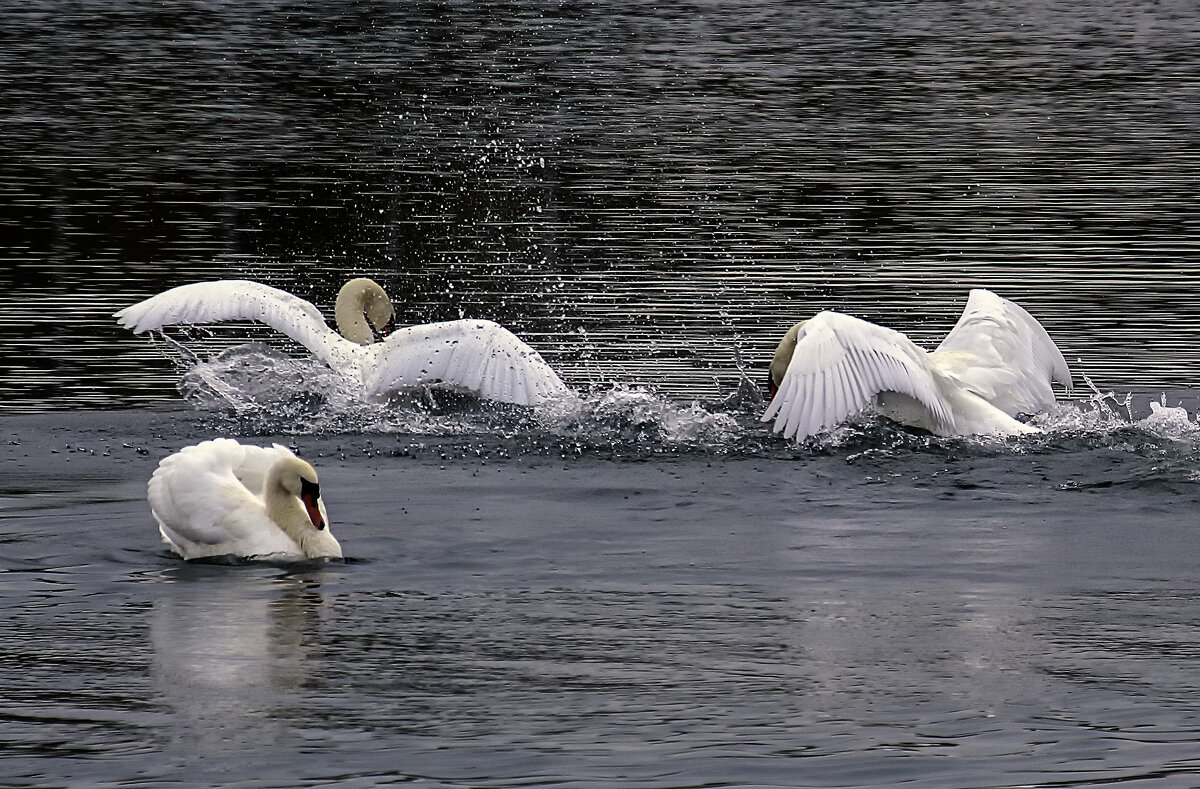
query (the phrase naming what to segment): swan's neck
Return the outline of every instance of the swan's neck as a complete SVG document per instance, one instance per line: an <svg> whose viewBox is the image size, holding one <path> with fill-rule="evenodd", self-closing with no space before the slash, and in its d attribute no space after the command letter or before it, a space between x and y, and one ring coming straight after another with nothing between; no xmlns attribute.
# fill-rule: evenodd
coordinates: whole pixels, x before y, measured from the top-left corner
<svg viewBox="0 0 1200 789"><path fill-rule="evenodd" d="M335 319L339 333L349 341L362 345L369 345L376 340L367 316L382 326L393 312L390 300L379 285L367 278L359 278L347 282L339 292L335 306Z"/></svg>
<svg viewBox="0 0 1200 789"><path fill-rule="evenodd" d="M298 545L304 555L309 558L328 557L341 557L342 553L339 543L329 532L323 504L321 504L321 513L326 525L321 529L316 528L309 517L301 500L296 496L288 491L275 479L268 479L264 497L268 517L294 542Z"/></svg>
<svg viewBox="0 0 1200 789"><path fill-rule="evenodd" d="M798 334L807 321L803 321L792 326L783 337L776 350L770 366L770 378L774 386L779 386L782 382L790 363L798 341Z"/></svg>

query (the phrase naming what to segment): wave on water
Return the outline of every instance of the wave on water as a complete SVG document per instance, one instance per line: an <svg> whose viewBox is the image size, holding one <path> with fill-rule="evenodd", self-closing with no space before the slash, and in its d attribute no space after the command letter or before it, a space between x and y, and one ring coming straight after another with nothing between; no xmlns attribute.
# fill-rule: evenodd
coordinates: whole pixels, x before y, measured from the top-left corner
<svg viewBox="0 0 1200 789"><path fill-rule="evenodd" d="M457 389L436 384L384 399L369 398L360 385L311 358L290 356L266 344L250 343L229 348L205 362L190 354L179 387L185 399L223 426L242 434L299 434L376 433L465 438L506 443L510 452L538 454L653 454L692 452L799 459L816 456L840 456L851 462L926 454L957 457L1087 451L1103 448L1154 457L1195 455L1200 447L1200 425L1178 399L1171 406L1166 395L1133 397L1103 391L1085 376L1088 393L1029 420L1043 432L1025 436L946 438L901 426L866 412L827 432L799 443L781 439L758 419L764 405L752 386L721 403L678 402L650 389L619 384L561 398L536 409L481 400Z"/></svg>

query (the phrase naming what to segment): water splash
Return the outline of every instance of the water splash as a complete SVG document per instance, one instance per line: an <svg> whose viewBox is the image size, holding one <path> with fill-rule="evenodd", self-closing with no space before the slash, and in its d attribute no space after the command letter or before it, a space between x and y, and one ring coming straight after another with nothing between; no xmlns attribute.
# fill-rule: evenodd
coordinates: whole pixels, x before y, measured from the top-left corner
<svg viewBox="0 0 1200 789"><path fill-rule="evenodd" d="M1138 426L1147 431L1167 437L1186 438L1194 438L1200 436L1200 426L1193 422L1185 408L1181 406L1167 406L1166 401L1166 395L1162 394L1159 402L1150 401L1151 415L1137 422Z"/></svg>
<svg viewBox="0 0 1200 789"><path fill-rule="evenodd" d="M718 451L730 449L741 432L738 421L728 413L710 411L698 402L681 403L670 400L648 389L617 384L607 390L598 391L584 397L562 400L554 407L542 410L537 417L542 427L556 434L573 436L588 444L608 444L614 447L663 448L670 450L682 447Z"/></svg>
<svg viewBox="0 0 1200 789"><path fill-rule="evenodd" d="M544 455L612 454L626 456L697 452L748 457L812 458L818 456L842 457L849 463L891 461L916 455L963 458L1008 454L1034 454L1110 450L1150 458L1168 456L1188 465L1200 446L1200 427L1182 405L1169 405L1165 393L1155 401L1103 390L1085 375L1088 394L1074 402L1065 402L1029 421L1042 432L1025 436L938 437L865 412L828 431L799 443L781 439L759 420L763 405L751 383L720 403L681 402L650 389L619 384L566 395L534 409L492 402L442 385L422 387L384 399L369 398L360 385L308 357L295 358L261 343L234 346L205 361L181 346L173 349L184 369L179 388L185 398L224 429L241 434L401 434L481 441L503 447L505 453Z"/></svg>
<svg viewBox="0 0 1200 789"><path fill-rule="evenodd" d="M195 407L234 418L252 432L329 432L338 421L347 424L357 422L368 430L375 421L375 410L366 402L361 385L312 359L291 357L266 344L249 343L227 349L207 361L198 361L185 371L179 383L180 394Z"/></svg>
<svg viewBox="0 0 1200 789"><path fill-rule="evenodd" d="M318 434L323 433L408 433L441 436L481 435L505 439L537 435L582 448L610 447L617 450L696 449L719 452L732 446L741 429L736 419L728 413L710 411L697 402L677 403L647 389L619 385L581 395L572 393L552 400L534 409L482 400L455 387L433 384L383 398L369 397L361 385L310 358L294 358L265 344L253 343L232 347L205 361L179 346L180 356L192 364L184 370L178 390L189 403L242 433Z"/></svg>
<svg viewBox="0 0 1200 789"><path fill-rule="evenodd" d="M1030 423L1046 433L1056 437L1067 436L1117 441L1126 440L1137 433L1148 439L1189 442L1200 437L1200 429L1182 405L1169 406L1167 393L1159 393L1156 402L1153 396L1145 394L1136 397L1131 391L1118 396L1113 390L1102 390L1088 375L1082 374L1090 393L1076 402L1060 403L1049 411L1031 418Z"/></svg>

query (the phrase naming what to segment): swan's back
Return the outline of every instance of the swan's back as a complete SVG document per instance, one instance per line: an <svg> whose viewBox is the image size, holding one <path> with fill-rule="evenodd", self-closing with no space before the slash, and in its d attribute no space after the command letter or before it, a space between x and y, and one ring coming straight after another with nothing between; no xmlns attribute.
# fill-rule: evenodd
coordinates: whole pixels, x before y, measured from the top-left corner
<svg viewBox="0 0 1200 789"><path fill-rule="evenodd" d="M148 483L148 499L164 539L182 556L188 559L222 555L255 556L296 553L298 546L268 518L262 497L266 477L271 466L281 458L295 456L279 444L269 448L242 445L232 439L218 438L185 448L162 460Z"/></svg>

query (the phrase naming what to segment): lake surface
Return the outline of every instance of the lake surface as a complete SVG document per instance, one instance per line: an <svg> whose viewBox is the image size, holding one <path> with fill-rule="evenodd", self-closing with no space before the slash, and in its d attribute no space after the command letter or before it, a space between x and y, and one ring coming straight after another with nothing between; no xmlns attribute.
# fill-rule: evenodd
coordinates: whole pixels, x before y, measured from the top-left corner
<svg viewBox="0 0 1200 789"><path fill-rule="evenodd" d="M642 439L650 424L628 403L603 442L584 447L579 431L528 428L506 438L507 416L469 409L475 432L256 436L290 445L318 467L332 525L350 560L297 566L184 564L163 549L144 498L146 481L159 458L190 442L232 431L225 419L187 409L57 413L0 419L1 585L7 632L0 644L7 688L0 709L0 773L8 786L238 785L599 786L1193 786L1200 777L1199 581L1195 572L1199 429L1144 422L1134 428L1098 418L1010 444L940 441L872 424L806 451L775 442Z"/></svg>
<svg viewBox="0 0 1200 789"><path fill-rule="evenodd" d="M818 3L322 3L318 9L276 0L233 3L9 3L0 26L0 103L7 154L0 157L0 389L3 409L129 405L173 397L176 373L151 346L114 326L112 311L172 285L219 276L258 279L296 292L327 310L345 277L364 273L378 278L399 302L402 322L479 316L500 321L531 341L576 386L644 383L680 397L720 398L737 386L739 364L762 367L785 327L826 307L846 311L935 343L954 323L970 287L993 287L1039 316L1073 362L1104 386L1187 387L1196 379L1200 309L1193 297L1200 227L1195 200L1200 174L1200 27L1193 3L978 2Z"/></svg>
<svg viewBox="0 0 1200 789"><path fill-rule="evenodd" d="M1200 506L1200 300L1194 298L1200 238L1200 11L1187 2L608 3L138 2L89 3L0 3L0 591L8 625L0 643L0 784L7 786L835 786L994 787L1200 784L1200 686L1195 524ZM971 287L988 287L1022 304L1045 325L1074 369L1075 389L1030 438L941 440L867 417L801 446L779 440L757 421L766 362L787 325L832 308L901 330L931 349L956 321ZM242 325L136 338L114 324L113 311L174 285L212 278L254 278L310 299L328 315L342 281L363 274L384 284L407 324L473 316L502 322L535 346L582 398L572 406L529 411L430 392L385 406L356 400L277 335ZM145 499L145 482L165 455L215 434L290 445L319 468L332 524L350 560L297 566L184 564L163 550Z"/></svg>

